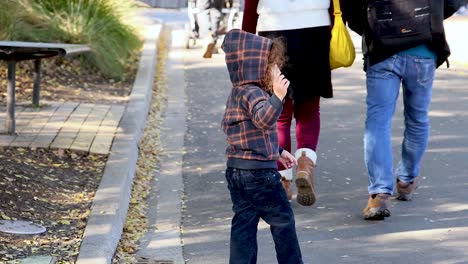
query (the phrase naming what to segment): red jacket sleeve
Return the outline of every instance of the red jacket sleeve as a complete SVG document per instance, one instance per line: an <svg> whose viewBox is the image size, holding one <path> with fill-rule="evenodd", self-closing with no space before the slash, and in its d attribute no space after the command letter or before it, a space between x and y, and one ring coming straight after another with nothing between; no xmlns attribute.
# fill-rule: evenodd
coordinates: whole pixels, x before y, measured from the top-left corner
<svg viewBox="0 0 468 264"><path fill-rule="evenodd" d="M245 0L244 7L244 11L242 25L242 30L255 34L256 33L257 21L258 19L257 8L259 0Z"/></svg>

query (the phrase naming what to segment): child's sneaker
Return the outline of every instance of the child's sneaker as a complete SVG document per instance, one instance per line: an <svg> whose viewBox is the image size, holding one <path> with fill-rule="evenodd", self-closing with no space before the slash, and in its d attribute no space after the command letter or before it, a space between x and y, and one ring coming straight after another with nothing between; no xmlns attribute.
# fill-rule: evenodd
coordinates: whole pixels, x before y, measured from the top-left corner
<svg viewBox="0 0 468 264"><path fill-rule="evenodd" d="M368 199L368 203L367 207L363 210L363 215L365 220L384 220L385 217L389 217L390 216L390 212L388 208L389 198L389 194L383 193L378 193L380 194L370 195Z"/></svg>
<svg viewBox="0 0 468 264"><path fill-rule="evenodd" d="M414 192L417 188L418 187L417 178L413 181L408 183L403 182L398 179L397 180L396 186L397 188L397 194L396 199L404 201L408 201L412 200Z"/></svg>

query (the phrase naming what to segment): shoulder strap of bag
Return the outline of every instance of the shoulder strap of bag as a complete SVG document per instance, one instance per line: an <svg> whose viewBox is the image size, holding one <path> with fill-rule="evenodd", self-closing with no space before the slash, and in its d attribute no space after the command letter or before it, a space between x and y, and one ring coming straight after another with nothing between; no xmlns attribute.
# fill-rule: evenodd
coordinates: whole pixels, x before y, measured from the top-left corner
<svg viewBox="0 0 468 264"><path fill-rule="evenodd" d="M334 16L340 15L341 16L342 14L340 6L340 4L339 0L333 0L334 12Z"/></svg>

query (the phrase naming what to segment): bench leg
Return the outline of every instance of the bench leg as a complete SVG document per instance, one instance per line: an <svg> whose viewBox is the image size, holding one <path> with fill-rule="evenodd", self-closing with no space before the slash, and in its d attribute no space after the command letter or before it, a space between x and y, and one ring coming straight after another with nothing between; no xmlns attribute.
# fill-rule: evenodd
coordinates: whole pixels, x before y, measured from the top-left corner
<svg viewBox="0 0 468 264"><path fill-rule="evenodd" d="M16 61L10 60L12 61L8 61L8 71L7 94L7 104L6 125L7 131L10 135L15 133L16 126L15 117L15 85L16 65Z"/></svg>
<svg viewBox="0 0 468 264"><path fill-rule="evenodd" d="M40 59L36 59L35 61L34 59L34 73L33 77L34 79L33 88L32 103L34 107L39 107L40 91L41 70L41 61Z"/></svg>

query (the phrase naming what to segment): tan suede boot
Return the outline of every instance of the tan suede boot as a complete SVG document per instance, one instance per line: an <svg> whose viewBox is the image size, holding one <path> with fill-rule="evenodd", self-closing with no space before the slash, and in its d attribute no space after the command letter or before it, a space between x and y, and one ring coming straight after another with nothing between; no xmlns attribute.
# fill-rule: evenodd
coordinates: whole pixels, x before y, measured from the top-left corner
<svg viewBox="0 0 468 264"><path fill-rule="evenodd" d="M390 216L390 212L388 208L389 206L389 194L383 193L373 195L369 195L367 207L363 209L363 216L365 220L384 220L385 217L389 217Z"/></svg>
<svg viewBox="0 0 468 264"><path fill-rule="evenodd" d="M203 48L204 52L203 54L203 58L211 58L213 53L214 47L215 49L216 42L214 38L211 35L203 39Z"/></svg>
<svg viewBox="0 0 468 264"><path fill-rule="evenodd" d="M411 201L413 197L414 193L418 186L419 177L415 178L412 182L408 183L403 182L398 179L397 180L396 186L397 188L397 192L396 199L404 201Z"/></svg>
<svg viewBox="0 0 468 264"><path fill-rule="evenodd" d="M291 183L293 181L289 180L288 180L284 177L283 176L281 180L282 184L282 185L285 190L287 197L287 198L290 202L292 200L292 196Z"/></svg>
<svg viewBox="0 0 468 264"><path fill-rule="evenodd" d="M316 159L316 155L314 151L310 149L303 148L296 151L296 157L298 164L296 170L296 177L295 182L298 190L297 199L296 197L298 203L304 206L310 206L314 204L316 200L313 171L314 166L314 162Z"/></svg>
<svg viewBox="0 0 468 264"><path fill-rule="evenodd" d="M282 170L278 172L280 173L282 178L281 179L282 185L286 193L287 197L287 198L290 202L292 199L292 192L291 187L292 183L293 173L292 169L285 169L287 170Z"/></svg>

